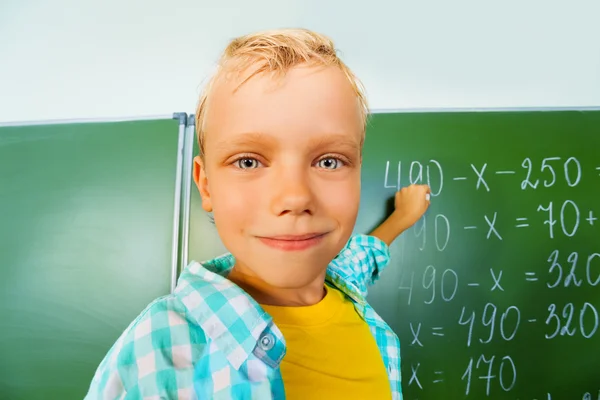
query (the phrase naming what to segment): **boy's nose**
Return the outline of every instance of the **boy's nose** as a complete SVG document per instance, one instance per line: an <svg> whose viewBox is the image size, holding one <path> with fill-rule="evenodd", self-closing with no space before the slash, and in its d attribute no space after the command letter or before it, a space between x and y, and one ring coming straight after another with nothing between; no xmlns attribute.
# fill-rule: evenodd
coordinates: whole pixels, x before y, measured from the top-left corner
<svg viewBox="0 0 600 400"><path fill-rule="evenodd" d="M314 197L310 185L308 174L300 172L295 172L291 173L281 174L275 177L271 187L277 188L273 192L273 196L271 202L271 211L276 215L291 215L314 214Z"/></svg>

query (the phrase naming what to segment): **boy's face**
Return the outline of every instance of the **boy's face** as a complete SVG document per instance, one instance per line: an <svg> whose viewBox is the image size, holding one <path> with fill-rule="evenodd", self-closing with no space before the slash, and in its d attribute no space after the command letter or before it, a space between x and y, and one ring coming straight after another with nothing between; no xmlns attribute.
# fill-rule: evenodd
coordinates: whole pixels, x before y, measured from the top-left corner
<svg viewBox="0 0 600 400"><path fill-rule="evenodd" d="M351 235L359 208L362 123L358 101L345 75L339 68L299 66L291 70L282 78L261 74L253 77L238 88L240 80L218 81L213 88L206 116L205 161L196 158L194 176L200 190L204 210L213 212L216 226L223 243L236 258L236 268L277 288L300 288L322 278L328 264L340 251Z"/></svg>

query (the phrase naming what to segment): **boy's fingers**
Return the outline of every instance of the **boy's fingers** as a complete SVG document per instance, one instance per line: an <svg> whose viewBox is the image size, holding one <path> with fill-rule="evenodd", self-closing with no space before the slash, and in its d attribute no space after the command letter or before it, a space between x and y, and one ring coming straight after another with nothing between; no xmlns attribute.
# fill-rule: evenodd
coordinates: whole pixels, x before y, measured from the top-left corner
<svg viewBox="0 0 600 400"><path fill-rule="evenodd" d="M425 191L425 195L426 201L428 201L429 202L431 198L431 190L429 186L427 185L422 185L422 187Z"/></svg>

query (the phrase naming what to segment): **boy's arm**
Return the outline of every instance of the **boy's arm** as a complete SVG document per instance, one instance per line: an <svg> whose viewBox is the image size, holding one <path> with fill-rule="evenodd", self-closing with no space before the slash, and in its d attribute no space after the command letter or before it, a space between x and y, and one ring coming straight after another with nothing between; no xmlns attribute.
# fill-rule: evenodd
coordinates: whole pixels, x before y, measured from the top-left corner
<svg viewBox="0 0 600 400"><path fill-rule="evenodd" d="M428 195L430 191L427 185L412 185L397 192L395 198L395 211L379 226L368 235L357 235L352 238L347 245L333 261L342 277L340 279L350 281L363 296L367 295L368 289L379 277L381 272L389 262L389 245L403 232L414 224L425 212L429 205Z"/></svg>
<svg viewBox="0 0 600 400"><path fill-rule="evenodd" d="M410 185L397 192L395 196L395 210L385 221L371 232L370 235L378 238L390 246L393 241L406 230L416 223L426 211L430 203L429 197L431 192L427 185Z"/></svg>

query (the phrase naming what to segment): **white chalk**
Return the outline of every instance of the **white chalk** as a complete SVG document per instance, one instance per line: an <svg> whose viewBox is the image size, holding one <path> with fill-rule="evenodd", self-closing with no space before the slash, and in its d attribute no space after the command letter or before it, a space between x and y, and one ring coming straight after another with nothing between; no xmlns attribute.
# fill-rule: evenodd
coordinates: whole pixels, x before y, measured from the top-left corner
<svg viewBox="0 0 600 400"><path fill-rule="evenodd" d="M428 192L426 195L426 200L429 201L430 201L430 195Z"/></svg>

